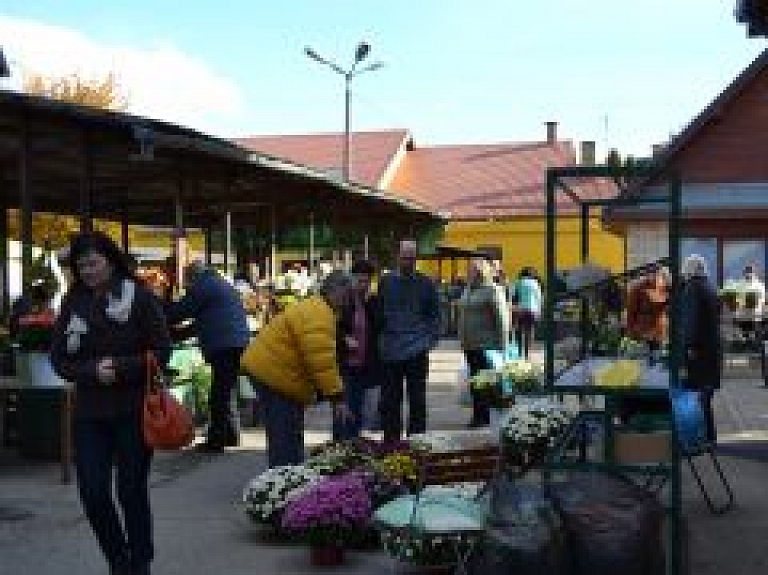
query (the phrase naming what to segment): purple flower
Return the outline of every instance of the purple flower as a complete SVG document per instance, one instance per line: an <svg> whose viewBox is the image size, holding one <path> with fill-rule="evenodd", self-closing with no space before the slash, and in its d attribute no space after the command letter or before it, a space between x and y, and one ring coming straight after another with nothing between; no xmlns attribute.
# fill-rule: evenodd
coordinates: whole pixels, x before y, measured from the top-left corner
<svg viewBox="0 0 768 575"><path fill-rule="evenodd" d="M324 538L342 538L342 532L354 530L368 525L372 512L372 505L363 476L359 473L350 473L344 475L334 476L323 479L287 505L282 518L282 527L287 531L313 539Z"/></svg>

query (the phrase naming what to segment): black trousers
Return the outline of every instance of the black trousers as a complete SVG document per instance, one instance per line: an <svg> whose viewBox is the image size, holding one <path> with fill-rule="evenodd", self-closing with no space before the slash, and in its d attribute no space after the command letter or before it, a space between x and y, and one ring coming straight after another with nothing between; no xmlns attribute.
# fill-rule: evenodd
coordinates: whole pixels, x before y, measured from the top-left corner
<svg viewBox="0 0 768 575"><path fill-rule="evenodd" d="M490 424L490 411L488 403L481 398L474 395L472 397L472 419L470 423L470 427L481 426L485 426ZM476 375L479 371L492 368L492 366L487 358L484 350L465 350L464 353L468 367L469 376Z"/></svg>
<svg viewBox="0 0 768 575"><path fill-rule="evenodd" d="M239 432L238 418L232 405L233 401L232 397L233 391L236 387L240 369L240 358L243 352L243 348L225 348L208 353L206 358L212 369L212 382L209 396L210 422L207 435L208 441L216 443L220 442L227 443L236 442Z"/></svg>
<svg viewBox="0 0 768 575"><path fill-rule="evenodd" d="M425 432L427 420L426 397L426 385L428 373L428 351L404 360L383 363L384 379L382 384L379 407L381 424L384 441L395 441L401 439L403 426L402 421L403 381L405 381L409 410L407 428L407 434L411 435Z"/></svg>
<svg viewBox="0 0 768 575"><path fill-rule="evenodd" d="M150 507L148 482L152 452L145 446L141 431L139 414L118 419L79 419L75 421L73 433L78 491L85 513L105 557L112 568L129 565L136 571L147 568L154 557L152 519ZM122 524L113 497L113 469L116 469L116 491L123 518Z"/></svg>

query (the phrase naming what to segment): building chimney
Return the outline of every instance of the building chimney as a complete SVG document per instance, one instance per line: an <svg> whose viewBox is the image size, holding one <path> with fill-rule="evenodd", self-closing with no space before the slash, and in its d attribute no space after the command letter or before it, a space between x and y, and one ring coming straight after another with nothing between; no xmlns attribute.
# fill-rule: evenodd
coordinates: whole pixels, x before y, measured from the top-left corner
<svg viewBox="0 0 768 575"><path fill-rule="evenodd" d="M557 143L557 132L558 122L553 121L549 121L545 123L547 132L547 143L551 145Z"/></svg>
<svg viewBox="0 0 768 575"><path fill-rule="evenodd" d="M596 141L581 141L581 164L588 166L594 166L596 161Z"/></svg>

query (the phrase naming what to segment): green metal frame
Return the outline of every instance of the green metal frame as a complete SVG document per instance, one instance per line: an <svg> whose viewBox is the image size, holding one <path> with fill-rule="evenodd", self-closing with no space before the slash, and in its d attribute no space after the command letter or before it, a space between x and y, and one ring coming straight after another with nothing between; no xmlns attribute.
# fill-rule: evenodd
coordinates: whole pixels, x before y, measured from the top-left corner
<svg viewBox="0 0 768 575"><path fill-rule="evenodd" d="M667 203L669 252L668 264L672 278L669 309L669 360L670 388L679 387L682 356L678 334L680 327L680 245L682 208L681 197L681 180L677 174L660 174L656 166L635 166L628 168L617 166L592 166L553 167L547 170L546 289L544 316L546 333L545 358L545 370L548 393L610 396L609 390L596 390L587 386L570 389L565 392L559 388L555 391L555 349L554 332L556 257L557 193L564 193L580 207L581 261L585 264L589 258L589 218L591 209L606 207L630 207L645 204ZM681 455L676 441L670 441L671 462L654 464L650 466L666 475L668 482L668 495L665 507L668 519L667 540L667 575L678 575L682 569L682 520ZM613 199L581 199L565 180L571 178L609 178L617 182L657 177L667 182L667 197L642 198L625 191ZM649 466L619 465L611 460L612 426L610 408L611 401L606 401L606 462L571 462L552 466L561 468L598 469L619 472L646 472Z"/></svg>

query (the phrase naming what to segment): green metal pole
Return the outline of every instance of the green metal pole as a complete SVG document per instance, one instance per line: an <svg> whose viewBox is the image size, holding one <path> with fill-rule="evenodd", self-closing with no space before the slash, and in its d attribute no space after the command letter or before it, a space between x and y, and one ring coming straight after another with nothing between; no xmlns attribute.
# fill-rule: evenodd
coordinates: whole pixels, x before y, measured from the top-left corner
<svg viewBox="0 0 768 575"><path fill-rule="evenodd" d="M545 369L546 383L549 387L554 385L554 322L555 296L554 281L556 270L556 206L555 199L557 180L557 174L551 169L547 169L546 225L546 295L544 304L546 337L545 342Z"/></svg>
<svg viewBox="0 0 768 575"><path fill-rule="evenodd" d="M672 282L670 301L671 318L669 332L669 384L673 389L680 386L680 368L682 364L682 347L680 339L680 324L681 316L680 297L681 293L680 254L681 221L682 215L682 182L679 174L675 173L670 176L668 185L669 195L668 247ZM676 575L681 572L682 524L682 497L681 456L677 441L671 441L671 464L669 498L670 513L669 518L668 542L669 546L667 572ZM676 435L674 423L671 432Z"/></svg>
<svg viewBox="0 0 768 575"><path fill-rule="evenodd" d="M31 277L33 256L32 251L33 246L32 227L33 210L29 178L29 136L26 122L23 118L20 133L20 141L18 162L18 175L20 215L20 235L22 262L22 288L25 293L33 278Z"/></svg>
<svg viewBox="0 0 768 575"><path fill-rule="evenodd" d="M682 351L679 338L680 332L680 300L681 280L680 249L682 206L682 184L679 176L675 174L670 177L669 184L669 199L668 244L670 271L672 278L672 288L670 296L670 309L672 313L669 329L670 375L670 386L680 386L679 373L682 357Z"/></svg>
<svg viewBox="0 0 768 575"><path fill-rule="evenodd" d="M0 208L0 274L0 289L2 292L2 298L0 301L0 318L7 318L10 312L10 275L9 268L10 262L8 246L9 238L9 212L7 207L4 203Z"/></svg>
<svg viewBox="0 0 768 575"><path fill-rule="evenodd" d="M581 293L580 300L580 356L583 361L587 357L589 349L589 299L587 295ZM580 231L581 265L585 264L589 258L589 204L580 204Z"/></svg>

